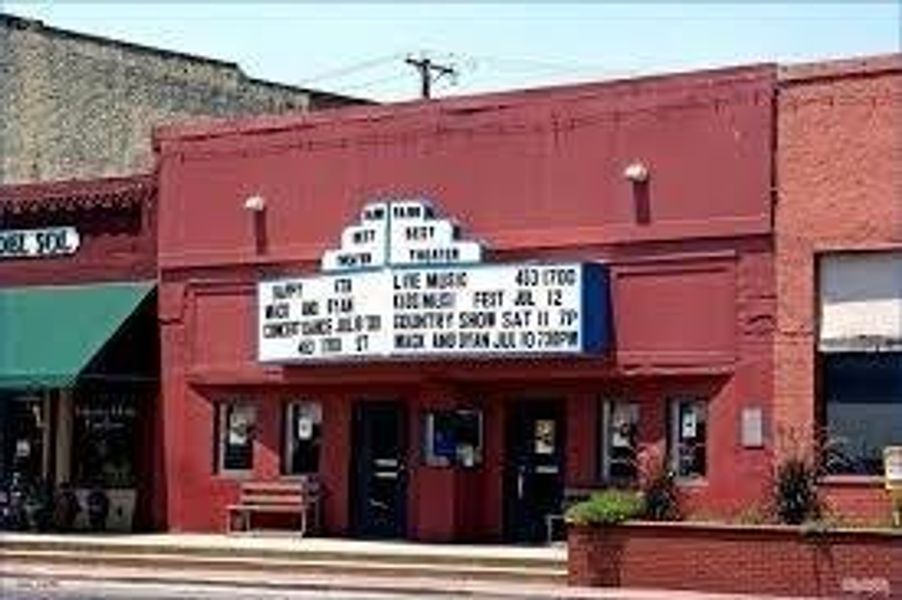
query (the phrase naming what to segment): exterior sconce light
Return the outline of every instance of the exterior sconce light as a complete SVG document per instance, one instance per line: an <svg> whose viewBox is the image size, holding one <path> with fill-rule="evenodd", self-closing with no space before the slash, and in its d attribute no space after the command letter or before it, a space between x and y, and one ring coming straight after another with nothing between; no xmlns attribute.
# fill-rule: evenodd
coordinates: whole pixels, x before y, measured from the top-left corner
<svg viewBox="0 0 902 600"><path fill-rule="evenodd" d="M257 195L253 195L246 198L243 205L244 209L256 213L260 213L265 210L266 206L266 200L261 196Z"/></svg>
<svg viewBox="0 0 902 600"><path fill-rule="evenodd" d="M624 169L623 174L624 178L625 178L633 183L638 184L647 182L649 178L649 171L647 166L641 162L636 161L630 164Z"/></svg>

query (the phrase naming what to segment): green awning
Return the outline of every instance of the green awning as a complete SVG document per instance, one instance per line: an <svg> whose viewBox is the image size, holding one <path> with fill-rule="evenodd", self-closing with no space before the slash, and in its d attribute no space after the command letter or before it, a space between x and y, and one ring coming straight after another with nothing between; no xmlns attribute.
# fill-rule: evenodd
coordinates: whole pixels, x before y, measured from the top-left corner
<svg viewBox="0 0 902 600"><path fill-rule="evenodd" d="M0 389L45 388L71 387L81 371L116 332L154 288L154 282L131 282L65 286L0 288Z"/></svg>

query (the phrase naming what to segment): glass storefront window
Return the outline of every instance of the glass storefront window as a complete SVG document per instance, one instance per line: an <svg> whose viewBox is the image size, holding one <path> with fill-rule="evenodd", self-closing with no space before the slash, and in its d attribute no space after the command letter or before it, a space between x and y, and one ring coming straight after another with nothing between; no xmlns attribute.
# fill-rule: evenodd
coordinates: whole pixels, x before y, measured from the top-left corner
<svg viewBox="0 0 902 600"><path fill-rule="evenodd" d="M74 409L72 467L73 483L80 487L98 486L109 489L134 487L136 478L135 467L137 428L137 398L122 394L91 394L76 398Z"/></svg>
<svg viewBox="0 0 902 600"><path fill-rule="evenodd" d="M707 404L704 400L694 399L673 399L670 403L669 456L671 467L678 478L685 479L705 478L707 469Z"/></svg>
<svg viewBox="0 0 902 600"><path fill-rule="evenodd" d="M427 465L441 467L457 466L468 468L482 464L483 422L482 412L477 410L442 410L426 413L424 427L424 460Z"/></svg>
<svg viewBox="0 0 902 600"><path fill-rule="evenodd" d="M617 483L627 483L636 482L638 475L638 439L639 407L638 403L616 400L607 400L602 402L601 436L601 446L602 452L601 461L602 469L601 476L603 481Z"/></svg>
<svg viewBox="0 0 902 600"><path fill-rule="evenodd" d="M835 474L881 475L883 471L883 447L902 443L902 352L851 352L847 353L822 353L821 357L824 416L828 436L825 460L828 471Z"/></svg>
<svg viewBox="0 0 902 600"><path fill-rule="evenodd" d="M9 484L14 475L21 480L30 484L36 484L44 477L45 429L48 425L45 399L39 396L29 395L21 395L3 399L3 412L0 416L0 425L2 425L2 459L4 486Z"/></svg>
<svg viewBox="0 0 902 600"><path fill-rule="evenodd" d="M322 409L321 404L313 402L292 402L285 405L284 418L284 429L283 474L288 475L318 474L322 440Z"/></svg>
<svg viewBox="0 0 902 600"><path fill-rule="evenodd" d="M253 467L253 442L256 423L256 411L254 406L244 402L223 402L217 405L218 416L217 451L218 449L217 471L224 473L250 471Z"/></svg>

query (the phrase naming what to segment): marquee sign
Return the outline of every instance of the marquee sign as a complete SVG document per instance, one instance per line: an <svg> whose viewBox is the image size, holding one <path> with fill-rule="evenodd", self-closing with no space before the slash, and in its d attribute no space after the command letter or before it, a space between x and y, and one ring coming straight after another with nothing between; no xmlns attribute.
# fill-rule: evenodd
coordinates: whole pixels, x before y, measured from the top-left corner
<svg viewBox="0 0 902 600"><path fill-rule="evenodd" d="M25 258L39 258L74 254L77 250L81 241L76 228L67 226L38 229L12 230L0 230L0 259Z"/></svg>
<svg viewBox="0 0 902 600"><path fill-rule="evenodd" d="M437 217L432 206L423 200L372 203L363 208L359 223L344 229L339 248L327 250L322 257L320 275L258 283L258 360L265 362L279 362L363 358L413 358L597 353L605 350L608 342L607 269L599 263L511 264L483 264L481 244L459 239L459 228L449 220Z"/></svg>

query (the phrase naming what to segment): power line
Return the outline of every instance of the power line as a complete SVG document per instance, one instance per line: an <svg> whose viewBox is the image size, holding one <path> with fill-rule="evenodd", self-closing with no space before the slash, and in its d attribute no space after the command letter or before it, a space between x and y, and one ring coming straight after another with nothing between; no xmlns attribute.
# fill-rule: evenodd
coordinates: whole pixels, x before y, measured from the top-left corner
<svg viewBox="0 0 902 600"><path fill-rule="evenodd" d="M301 80L299 83L301 85L318 82L327 79L331 79L340 78L360 71L367 70L385 63L392 62L405 55L403 52L397 52L390 55L383 56L351 64L347 66L321 73L312 77Z"/></svg>
<svg viewBox="0 0 902 600"><path fill-rule="evenodd" d="M351 85L338 88L339 92L353 91L385 83L407 78L408 74L396 74L380 78L374 79Z"/></svg>

